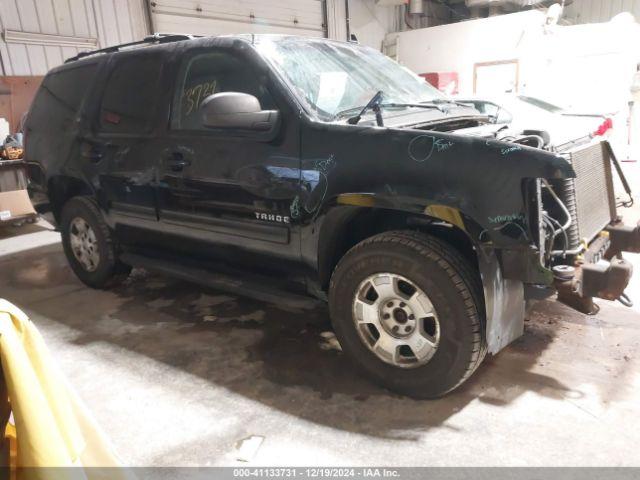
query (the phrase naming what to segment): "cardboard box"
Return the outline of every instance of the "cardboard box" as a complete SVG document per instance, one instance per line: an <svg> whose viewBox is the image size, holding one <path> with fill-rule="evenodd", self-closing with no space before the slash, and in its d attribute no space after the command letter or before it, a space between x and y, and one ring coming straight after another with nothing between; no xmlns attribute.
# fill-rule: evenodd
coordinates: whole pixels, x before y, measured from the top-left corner
<svg viewBox="0 0 640 480"><path fill-rule="evenodd" d="M0 192L0 223L18 220L24 217L36 214L29 197L27 190L22 190Z"/></svg>

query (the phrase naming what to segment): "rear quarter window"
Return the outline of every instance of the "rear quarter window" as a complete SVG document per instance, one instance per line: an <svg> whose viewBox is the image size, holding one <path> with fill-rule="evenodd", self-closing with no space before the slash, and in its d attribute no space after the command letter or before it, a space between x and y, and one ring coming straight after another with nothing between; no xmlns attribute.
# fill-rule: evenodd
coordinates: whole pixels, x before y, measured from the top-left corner
<svg viewBox="0 0 640 480"><path fill-rule="evenodd" d="M27 160L48 163L54 161L64 161L69 150L74 121L78 115L94 81L99 66L98 61L71 66L48 74L43 81L27 115L24 127L25 137L25 156Z"/></svg>
<svg viewBox="0 0 640 480"><path fill-rule="evenodd" d="M48 74L44 79L29 113L28 125L34 126L38 119L48 123L73 119L78 112L83 100L94 80L98 65L94 63L65 69Z"/></svg>

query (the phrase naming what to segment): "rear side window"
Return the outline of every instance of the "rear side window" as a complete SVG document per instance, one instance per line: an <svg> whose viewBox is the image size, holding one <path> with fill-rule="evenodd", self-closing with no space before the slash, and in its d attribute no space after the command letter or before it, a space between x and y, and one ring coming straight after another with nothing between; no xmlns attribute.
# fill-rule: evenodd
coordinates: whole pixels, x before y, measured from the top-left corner
<svg viewBox="0 0 640 480"><path fill-rule="evenodd" d="M75 134L74 121L82 107L83 102L93 84L99 66L98 62L87 63L83 62L79 64L71 64L62 70L52 72L45 77L31 106L24 127L26 137L25 144L26 149L25 156L29 161L43 161L50 159L65 160L68 153L70 142L70 137Z"/></svg>
<svg viewBox="0 0 640 480"><path fill-rule="evenodd" d="M60 108L73 113L77 112L85 95L95 76L97 65L94 64L73 68L50 74L43 81L42 88L54 103Z"/></svg>
<svg viewBox="0 0 640 480"><path fill-rule="evenodd" d="M100 110L100 131L110 133L147 133L151 131L158 101L160 75L162 66L162 56L132 56L121 59L112 71L103 94Z"/></svg>

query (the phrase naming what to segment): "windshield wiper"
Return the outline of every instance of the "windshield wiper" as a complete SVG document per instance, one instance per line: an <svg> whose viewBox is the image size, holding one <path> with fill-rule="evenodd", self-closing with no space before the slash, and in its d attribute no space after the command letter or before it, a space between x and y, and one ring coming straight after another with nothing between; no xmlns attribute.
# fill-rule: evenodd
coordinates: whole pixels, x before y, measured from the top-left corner
<svg viewBox="0 0 640 480"><path fill-rule="evenodd" d="M348 119L347 123L354 125L358 124L364 114L369 110L373 110L376 116L376 121L378 126L383 126L383 121L381 113L381 108L411 108L436 109L442 112L444 111L439 105L427 103L379 103L381 99L377 95L383 92L378 92L366 106L362 108L358 107L345 110L336 114L334 118L339 118L351 112L360 110L359 114Z"/></svg>
<svg viewBox="0 0 640 480"><path fill-rule="evenodd" d="M380 107L387 108L417 108L432 109L436 109L440 111L444 111L443 110L440 105L429 102L430 103L416 103L418 104L410 103L391 103L381 104Z"/></svg>
<svg viewBox="0 0 640 480"><path fill-rule="evenodd" d="M357 125L363 116L367 111L371 109L375 113L377 125L379 126L383 126L383 121L380 109L380 105L385 92L381 90L376 93L357 115L348 119L347 123L351 125ZM337 116L341 115L339 113Z"/></svg>
<svg viewBox="0 0 640 480"><path fill-rule="evenodd" d="M469 105L446 99L435 99L429 102L417 103L397 103L393 102L387 103L381 103L382 99L384 95L383 91L378 91L364 107L359 107L351 108L335 114L335 118L339 118L354 111L359 111L358 115L351 117L347 120L348 124L354 125L358 124L362 117L367 111L371 110L375 113L377 125L383 127L383 120L381 112L381 108L412 108L435 109L445 113L444 104L453 104L466 107L469 107Z"/></svg>
<svg viewBox="0 0 640 480"><path fill-rule="evenodd" d="M460 106L468 108L473 108L473 106L467 103L467 104L453 100L449 99L438 98L440 99L435 99L429 102L429 103L437 105L441 105L445 104L454 105Z"/></svg>

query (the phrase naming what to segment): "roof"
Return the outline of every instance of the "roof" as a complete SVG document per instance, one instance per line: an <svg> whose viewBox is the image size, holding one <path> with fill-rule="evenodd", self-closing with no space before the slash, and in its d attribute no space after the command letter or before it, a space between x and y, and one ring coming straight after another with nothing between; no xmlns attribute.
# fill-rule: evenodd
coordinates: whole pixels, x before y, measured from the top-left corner
<svg viewBox="0 0 640 480"><path fill-rule="evenodd" d="M100 49L82 52L75 56L65 60L65 63L73 62L96 55L115 52L133 50L143 47L153 45L158 45L183 41L201 39L228 38L247 41L253 43L256 39L265 38L275 38L291 40L318 41L331 43L350 44L354 42L346 42L318 37L307 37L291 35L273 34L240 34L230 35L208 36L172 33L156 33L146 37L139 41L116 45Z"/></svg>

